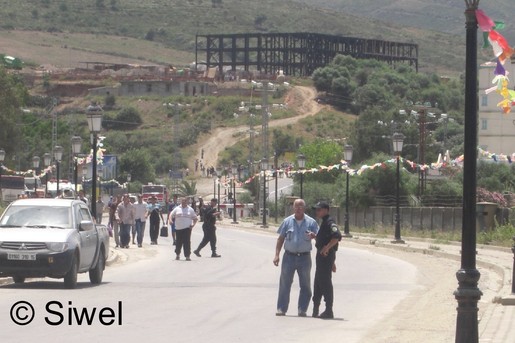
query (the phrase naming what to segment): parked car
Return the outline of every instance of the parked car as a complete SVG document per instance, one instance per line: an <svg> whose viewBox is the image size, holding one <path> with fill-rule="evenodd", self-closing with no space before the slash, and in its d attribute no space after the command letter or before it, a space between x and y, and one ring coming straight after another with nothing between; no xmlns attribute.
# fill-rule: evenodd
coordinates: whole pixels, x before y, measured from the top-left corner
<svg viewBox="0 0 515 343"><path fill-rule="evenodd" d="M104 225L96 225L87 206L81 200L65 199L20 199L10 204L0 218L0 277L11 276L15 283L23 283L27 277L41 277L64 278L64 284L66 288L75 288L77 283L77 274L88 272L91 283L101 284L106 261L109 253L109 235L107 229Z"/></svg>

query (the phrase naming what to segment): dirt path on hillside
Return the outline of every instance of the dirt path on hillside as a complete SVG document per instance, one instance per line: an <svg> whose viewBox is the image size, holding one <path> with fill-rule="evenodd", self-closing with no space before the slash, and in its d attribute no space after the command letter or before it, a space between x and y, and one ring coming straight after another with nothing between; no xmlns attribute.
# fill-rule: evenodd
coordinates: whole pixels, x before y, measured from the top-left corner
<svg viewBox="0 0 515 343"><path fill-rule="evenodd" d="M194 165L194 160L200 156L203 148L204 152L204 157L203 161L205 166L217 166L218 157L220 152L229 147L248 137L247 133L249 129L247 125L228 128L218 128L214 130L209 138L201 143L197 150L197 155L192 157L189 163L190 166ZM287 105L298 113L298 116L276 120L269 121L269 128L281 127L295 123L301 119L317 113L324 107L315 101L316 91L314 88L303 86L295 86L289 93L286 100ZM260 124L258 122L255 127L259 128Z"/></svg>

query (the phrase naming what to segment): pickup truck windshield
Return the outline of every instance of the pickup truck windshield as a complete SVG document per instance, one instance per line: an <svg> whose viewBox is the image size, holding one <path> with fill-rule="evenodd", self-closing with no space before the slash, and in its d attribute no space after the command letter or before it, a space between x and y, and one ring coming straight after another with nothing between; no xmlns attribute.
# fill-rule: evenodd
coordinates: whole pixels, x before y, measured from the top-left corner
<svg viewBox="0 0 515 343"><path fill-rule="evenodd" d="M54 227L65 228L72 228L71 219L71 208L67 207L43 206L11 206L4 214L0 222L0 227L21 227L44 228Z"/></svg>

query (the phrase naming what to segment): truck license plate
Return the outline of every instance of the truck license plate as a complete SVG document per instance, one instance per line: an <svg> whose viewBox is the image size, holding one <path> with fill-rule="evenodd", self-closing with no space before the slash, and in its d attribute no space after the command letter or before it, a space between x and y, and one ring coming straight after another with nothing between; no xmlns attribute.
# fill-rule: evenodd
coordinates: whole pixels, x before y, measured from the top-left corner
<svg viewBox="0 0 515 343"><path fill-rule="evenodd" d="M7 259L10 260L32 261L35 261L36 259L36 254L30 254L12 253L8 253Z"/></svg>

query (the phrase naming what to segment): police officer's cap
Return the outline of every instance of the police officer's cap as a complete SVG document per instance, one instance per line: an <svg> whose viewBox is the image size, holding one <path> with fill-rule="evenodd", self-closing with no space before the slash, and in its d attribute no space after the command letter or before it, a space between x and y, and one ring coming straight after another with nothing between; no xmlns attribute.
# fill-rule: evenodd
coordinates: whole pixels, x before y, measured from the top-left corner
<svg viewBox="0 0 515 343"><path fill-rule="evenodd" d="M316 204L316 205L311 208L316 209L328 209L329 211L330 207L329 204L327 202L321 201Z"/></svg>

